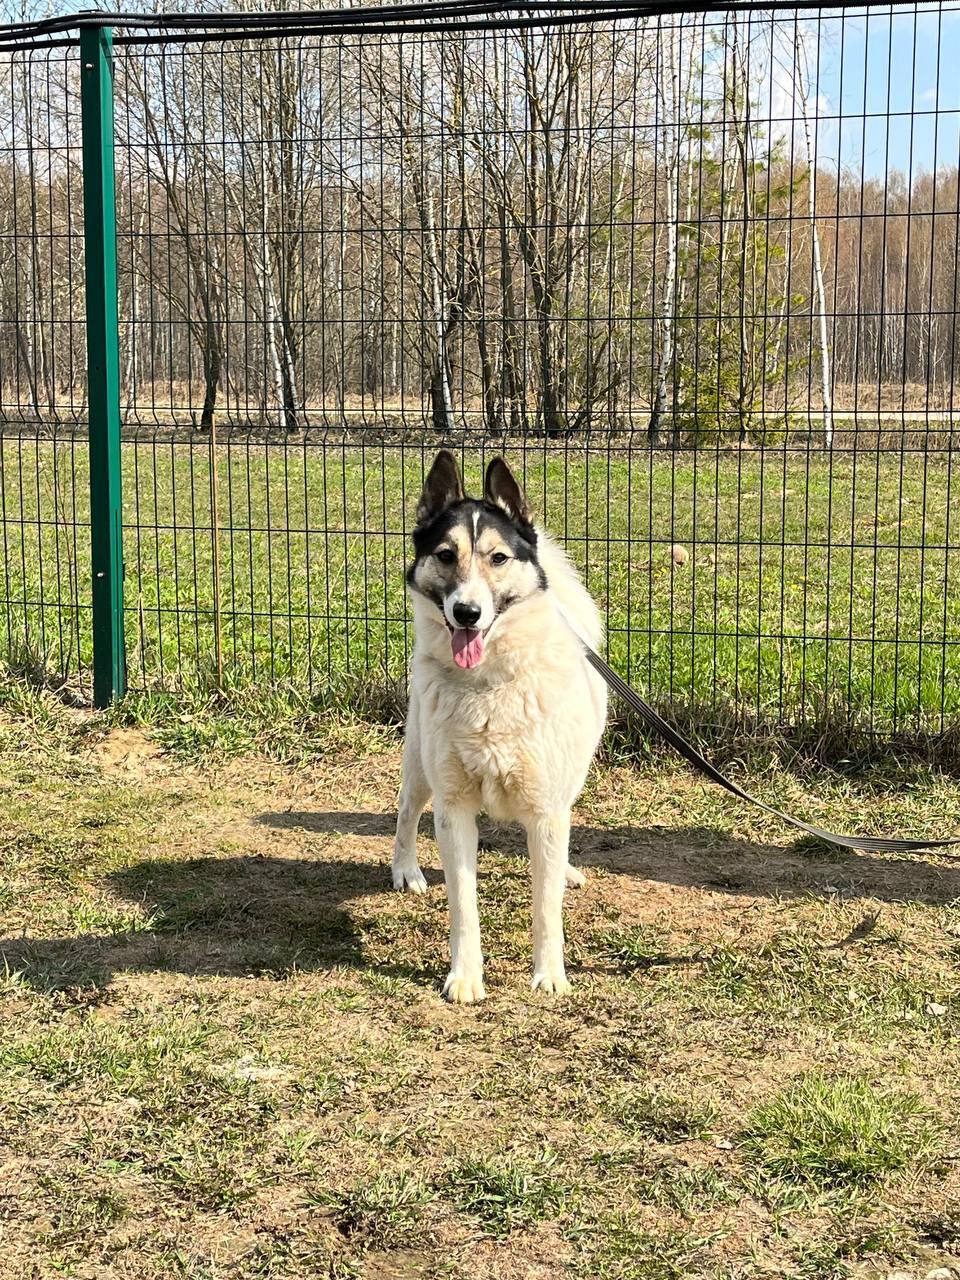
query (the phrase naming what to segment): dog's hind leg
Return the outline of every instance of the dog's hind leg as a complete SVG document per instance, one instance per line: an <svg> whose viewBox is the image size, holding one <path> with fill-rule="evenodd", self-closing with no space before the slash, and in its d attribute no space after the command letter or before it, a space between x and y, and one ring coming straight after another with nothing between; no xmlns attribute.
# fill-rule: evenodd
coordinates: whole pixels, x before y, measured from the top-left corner
<svg viewBox="0 0 960 1280"><path fill-rule="evenodd" d="M392 863L393 888L400 890L407 888L412 892L421 894L427 892L427 884L418 863L416 844L419 818L432 793L423 770L416 730L412 727L416 720L411 716L408 722L408 735L405 741L402 770L402 782L399 802L394 853Z"/></svg>
<svg viewBox="0 0 960 1280"><path fill-rule="evenodd" d="M571 988L564 971L562 905L565 881L571 869L568 862L570 823L570 810L556 813L538 815L526 824L533 888L533 936L534 970L532 986L549 993L566 994Z"/></svg>
<svg viewBox="0 0 960 1280"><path fill-rule="evenodd" d="M568 862L565 871L565 881L566 887L579 889L585 885L586 881L585 874L580 870Z"/></svg>

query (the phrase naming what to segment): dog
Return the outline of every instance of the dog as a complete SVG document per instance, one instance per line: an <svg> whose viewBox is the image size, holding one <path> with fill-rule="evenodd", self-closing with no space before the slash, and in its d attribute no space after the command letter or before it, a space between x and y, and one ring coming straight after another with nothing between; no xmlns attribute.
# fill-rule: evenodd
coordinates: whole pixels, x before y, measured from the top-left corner
<svg viewBox="0 0 960 1280"><path fill-rule="evenodd" d="M533 988L549 993L568 994L563 947L562 902L565 886L582 886L584 876L569 864L570 811L580 792L606 722L606 685L586 660L582 641L597 649L604 635L599 611L564 552L535 524L523 491L504 459L494 457L486 471L482 499L466 497L454 454L441 449L431 466L416 512L413 562L405 575L413 606L415 638L392 874L394 888L424 894L427 886L417 859L416 840L420 815L432 795L436 833L449 901L451 965L442 993L450 1002L469 1003L485 998L477 893L478 811L483 810L496 820L517 821L525 828L532 873Z"/></svg>

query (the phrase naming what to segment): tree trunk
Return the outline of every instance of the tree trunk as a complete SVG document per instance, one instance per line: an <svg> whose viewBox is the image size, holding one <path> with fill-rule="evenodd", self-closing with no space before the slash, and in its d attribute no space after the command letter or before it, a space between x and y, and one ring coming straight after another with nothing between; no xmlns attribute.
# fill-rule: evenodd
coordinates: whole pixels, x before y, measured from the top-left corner
<svg viewBox="0 0 960 1280"><path fill-rule="evenodd" d="M265 343L269 358L272 376L274 395L274 406L277 413L277 424L281 429L285 426L284 411L284 384L282 363L277 345L278 333L275 298L272 288L265 274L262 282L265 302Z"/></svg>
<svg viewBox="0 0 960 1280"><path fill-rule="evenodd" d="M512 267L509 250L509 239L506 227L506 209L502 213L503 220L500 233L501 249L500 273L503 311L504 315L502 345L502 397L505 408L509 413L511 431L518 432L524 429L525 422L525 403L521 398L521 386L517 365L518 346L516 324L516 305Z"/></svg>
<svg viewBox="0 0 960 1280"><path fill-rule="evenodd" d="M797 74L805 143L808 178L808 210L811 228L813 267L817 297L821 375L822 419L825 448L832 449L834 435L832 412L831 369L826 316L826 300L817 223L814 172L814 157L808 109L807 66L801 30L797 23L795 38Z"/></svg>
<svg viewBox="0 0 960 1280"><path fill-rule="evenodd" d="M447 434L453 431L453 410L446 345L445 301L433 211L432 195L425 190L420 203L427 262L431 278L431 292L436 348L430 382L431 413L434 429L441 434Z"/></svg>
<svg viewBox="0 0 960 1280"><path fill-rule="evenodd" d="M750 88L746 72L746 62L740 48L738 15L733 14L731 115L742 189L742 204L738 261L739 328L740 354L738 377L737 409L739 440L742 445L747 439L750 423L750 402L753 392L753 348L748 317L753 312L755 291L748 302L748 248L750 241L751 199L750 166Z"/></svg>
<svg viewBox="0 0 960 1280"><path fill-rule="evenodd" d="M297 392L296 371L296 347L292 323L286 314L281 314L279 329L281 345L283 384L284 425L288 433L296 433L301 429L299 399Z"/></svg>
<svg viewBox="0 0 960 1280"><path fill-rule="evenodd" d="M667 77L661 76L660 102L664 118L661 141L666 165L666 211L667 259L661 307L661 341L657 367L655 397L647 433L650 447L659 447L662 440L662 429L667 410L667 379L674 361L674 318L676 299L678 225L679 139L676 128L671 126L672 122L679 124L679 74L676 23L671 29L670 52L670 79L672 102L668 104L663 85Z"/></svg>
<svg viewBox="0 0 960 1280"><path fill-rule="evenodd" d="M23 66L23 87L26 112L26 150L28 189L31 193L30 206L30 273L29 296L32 305L33 321L31 325L32 369L31 388L36 416L41 418L41 395L45 397L47 406L51 413L55 411L55 396L48 359L44 322L45 302L43 286L43 275L39 249L40 239L38 216L39 193L37 189L37 180L33 136L33 105L29 79L29 68L25 60Z"/></svg>
<svg viewBox="0 0 960 1280"><path fill-rule="evenodd" d="M488 435L496 435L498 416L496 379L494 366L490 356L484 308L483 275L475 229L471 224L464 205L463 233L467 248L472 285L464 288L464 294L474 302L477 344L480 363L484 426ZM461 180L466 191L466 182L463 164L461 170Z"/></svg>
<svg viewBox="0 0 960 1280"><path fill-rule="evenodd" d="M134 407L138 366L137 337L137 326L136 322L140 303L140 276L132 247L131 250L131 294L127 330L127 356L124 377L126 414L129 414ZM138 215L134 244L142 239L146 213L146 205L142 202Z"/></svg>
<svg viewBox="0 0 960 1280"><path fill-rule="evenodd" d="M205 342L203 348L203 358L205 389L200 421L200 431L212 431L221 374L221 355L219 342Z"/></svg>

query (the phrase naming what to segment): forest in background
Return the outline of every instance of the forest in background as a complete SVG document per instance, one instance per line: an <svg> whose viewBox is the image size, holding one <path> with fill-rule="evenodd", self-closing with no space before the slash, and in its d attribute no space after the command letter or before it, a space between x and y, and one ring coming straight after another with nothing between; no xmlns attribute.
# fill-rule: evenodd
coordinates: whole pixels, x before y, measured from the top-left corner
<svg viewBox="0 0 960 1280"><path fill-rule="evenodd" d="M812 440L830 444L835 415L888 413L906 419L951 409L960 335L956 321L960 172L956 166L877 177L820 157L819 42L802 22L718 14L539 30L314 37L257 43L121 47L116 50L116 134L122 397L127 422L276 426L280 430L398 420L447 433L466 426L493 436L633 429L655 443L750 438L800 417ZM77 420L84 412L83 273L78 68L74 50L4 56L0 71L5 139L0 164L0 384L6 420Z"/></svg>

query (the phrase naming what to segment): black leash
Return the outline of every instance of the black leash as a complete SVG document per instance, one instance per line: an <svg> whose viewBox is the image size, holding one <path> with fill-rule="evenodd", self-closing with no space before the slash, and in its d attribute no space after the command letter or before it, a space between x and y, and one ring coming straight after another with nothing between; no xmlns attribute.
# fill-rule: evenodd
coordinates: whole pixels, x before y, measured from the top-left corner
<svg viewBox="0 0 960 1280"><path fill-rule="evenodd" d="M755 797L723 774L694 748L643 699L596 653L581 638L588 660L615 693L619 695L638 715L686 760L700 772L741 800L745 800L778 819L828 843L855 851L874 853L912 852L960 845L960 839L917 839L850 836L831 832L782 812Z"/></svg>

